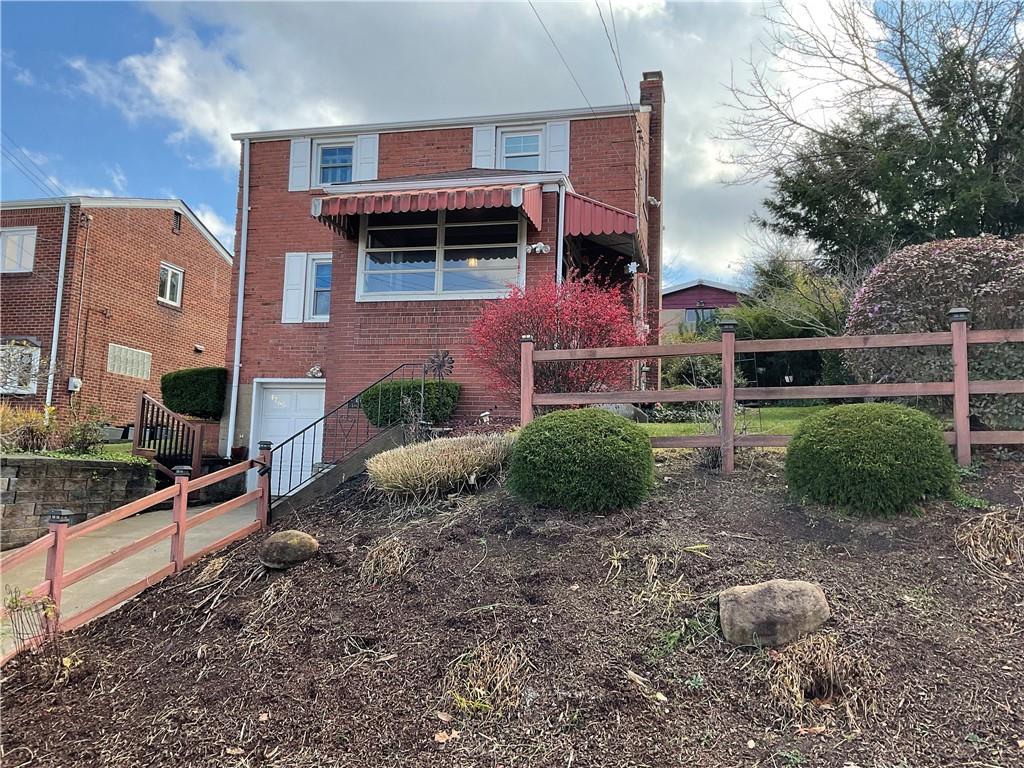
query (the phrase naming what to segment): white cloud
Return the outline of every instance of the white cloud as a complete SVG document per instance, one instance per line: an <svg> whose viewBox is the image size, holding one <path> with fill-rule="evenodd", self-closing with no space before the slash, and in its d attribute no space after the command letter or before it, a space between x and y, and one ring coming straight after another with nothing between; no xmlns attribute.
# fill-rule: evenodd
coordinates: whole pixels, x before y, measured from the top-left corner
<svg viewBox="0 0 1024 768"><path fill-rule="evenodd" d="M210 205L204 203L192 207L196 215L217 239L221 241L229 251L233 251L234 229L234 220L228 221L221 217Z"/></svg>
<svg viewBox="0 0 1024 768"><path fill-rule="evenodd" d="M125 195L127 191L127 178L120 164L115 163L114 168L108 168L107 171L111 179L112 184L118 195Z"/></svg>

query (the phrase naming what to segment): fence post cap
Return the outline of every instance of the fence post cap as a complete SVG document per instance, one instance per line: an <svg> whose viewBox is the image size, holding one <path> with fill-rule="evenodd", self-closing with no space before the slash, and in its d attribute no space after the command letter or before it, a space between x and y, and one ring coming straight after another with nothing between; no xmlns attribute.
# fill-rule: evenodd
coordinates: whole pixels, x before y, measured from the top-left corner
<svg viewBox="0 0 1024 768"><path fill-rule="evenodd" d="M727 333L734 333L738 325L737 321L730 319L721 319L718 323L720 330Z"/></svg>
<svg viewBox="0 0 1024 768"><path fill-rule="evenodd" d="M192 472L192 467L189 465L177 465L173 467L174 476L179 477L183 476L186 477L190 477Z"/></svg>
<svg viewBox="0 0 1024 768"><path fill-rule="evenodd" d="M265 450L271 450L273 446L273 442L264 440L258 442L258 449L262 451Z"/></svg>
<svg viewBox="0 0 1024 768"><path fill-rule="evenodd" d="M522 335L521 338L521 343L530 342L534 342L534 337L531 335Z"/></svg>
<svg viewBox="0 0 1024 768"><path fill-rule="evenodd" d="M969 309L964 307L957 307L948 311L947 316L951 322L965 321L969 320L971 314Z"/></svg>
<svg viewBox="0 0 1024 768"><path fill-rule="evenodd" d="M48 513L48 522L51 524L66 524L70 523L75 514L71 509L58 508L50 509Z"/></svg>

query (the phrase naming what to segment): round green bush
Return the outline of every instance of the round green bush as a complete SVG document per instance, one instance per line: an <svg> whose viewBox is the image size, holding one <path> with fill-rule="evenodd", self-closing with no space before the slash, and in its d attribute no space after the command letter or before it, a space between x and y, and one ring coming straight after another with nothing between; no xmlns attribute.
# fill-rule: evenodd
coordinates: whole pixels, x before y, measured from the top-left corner
<svg viewBox="0 0 1024 768"><path fill-rule="evenodd" d="M512 492L529 503L562 508L571 512L594 513L634 506L648 496L654 485L653 453L648 435L640 427L624 418L600 408L560 411L537 418L520 431L513 449L507 485Z"/></svg>
<svg viewBox="0 0 1024 768"><path fill-rule="evenodd" d="M786 472L790 489L801 497L871 515L886 515L905 511L922 498L947 495L955 484L956 473L949 448L944 441L941 428L937 421L921 411L894 404L870 403L837 406L808 417L801 424L789 445L786 458Z"/></svg>

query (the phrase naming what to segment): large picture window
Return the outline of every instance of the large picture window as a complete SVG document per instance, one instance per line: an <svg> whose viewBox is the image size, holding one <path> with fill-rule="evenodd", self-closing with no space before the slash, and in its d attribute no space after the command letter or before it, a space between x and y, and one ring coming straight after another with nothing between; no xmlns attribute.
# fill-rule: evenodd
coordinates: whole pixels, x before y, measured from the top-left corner
<svg viewBox="0 0 1024 768"><path fill-rule="evenodd" d="M397 298L484 298L505 295L510 285L519 283L522 228L517 208L496 208L398 214L386 214L367 217L360 266L360 282L357 297L366 300Z"/></svg>

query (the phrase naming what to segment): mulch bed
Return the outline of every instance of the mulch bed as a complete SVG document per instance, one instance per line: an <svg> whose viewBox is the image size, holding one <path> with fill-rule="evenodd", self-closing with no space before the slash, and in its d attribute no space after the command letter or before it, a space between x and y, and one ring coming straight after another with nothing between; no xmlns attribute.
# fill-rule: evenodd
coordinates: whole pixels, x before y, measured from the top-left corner
<svg viewBox="0 0 1024 768"><path fill-rule="evenodd" d="M577 766L1008 766L1024 764L1024 593L1019 562L1005 579L979 571L956 546L955 530L980 512L946 502L929 504L920 515L866 522L788 499L778 453L743 452L732 480L695 470L684 452L659 457L659 490L637 510L588 520L522 508L499 489L417 510L380 508L357 482L276 524L312 532L322 543L318 557L287 572L266 573L256 562L258 535L200 563L61 641L71 667L56 681L51 656L22 656L3 669L3 765L14 766ZM806 579L823 585L834 615L814 637L825 638L859 675L789 693L779 684L781 672L800 661L795 651L730 647L717 632L714 594L727 587L776 577ZM965 486L969 493L1019 509L1024 488L1024 464L992 456Z"/></svg>

